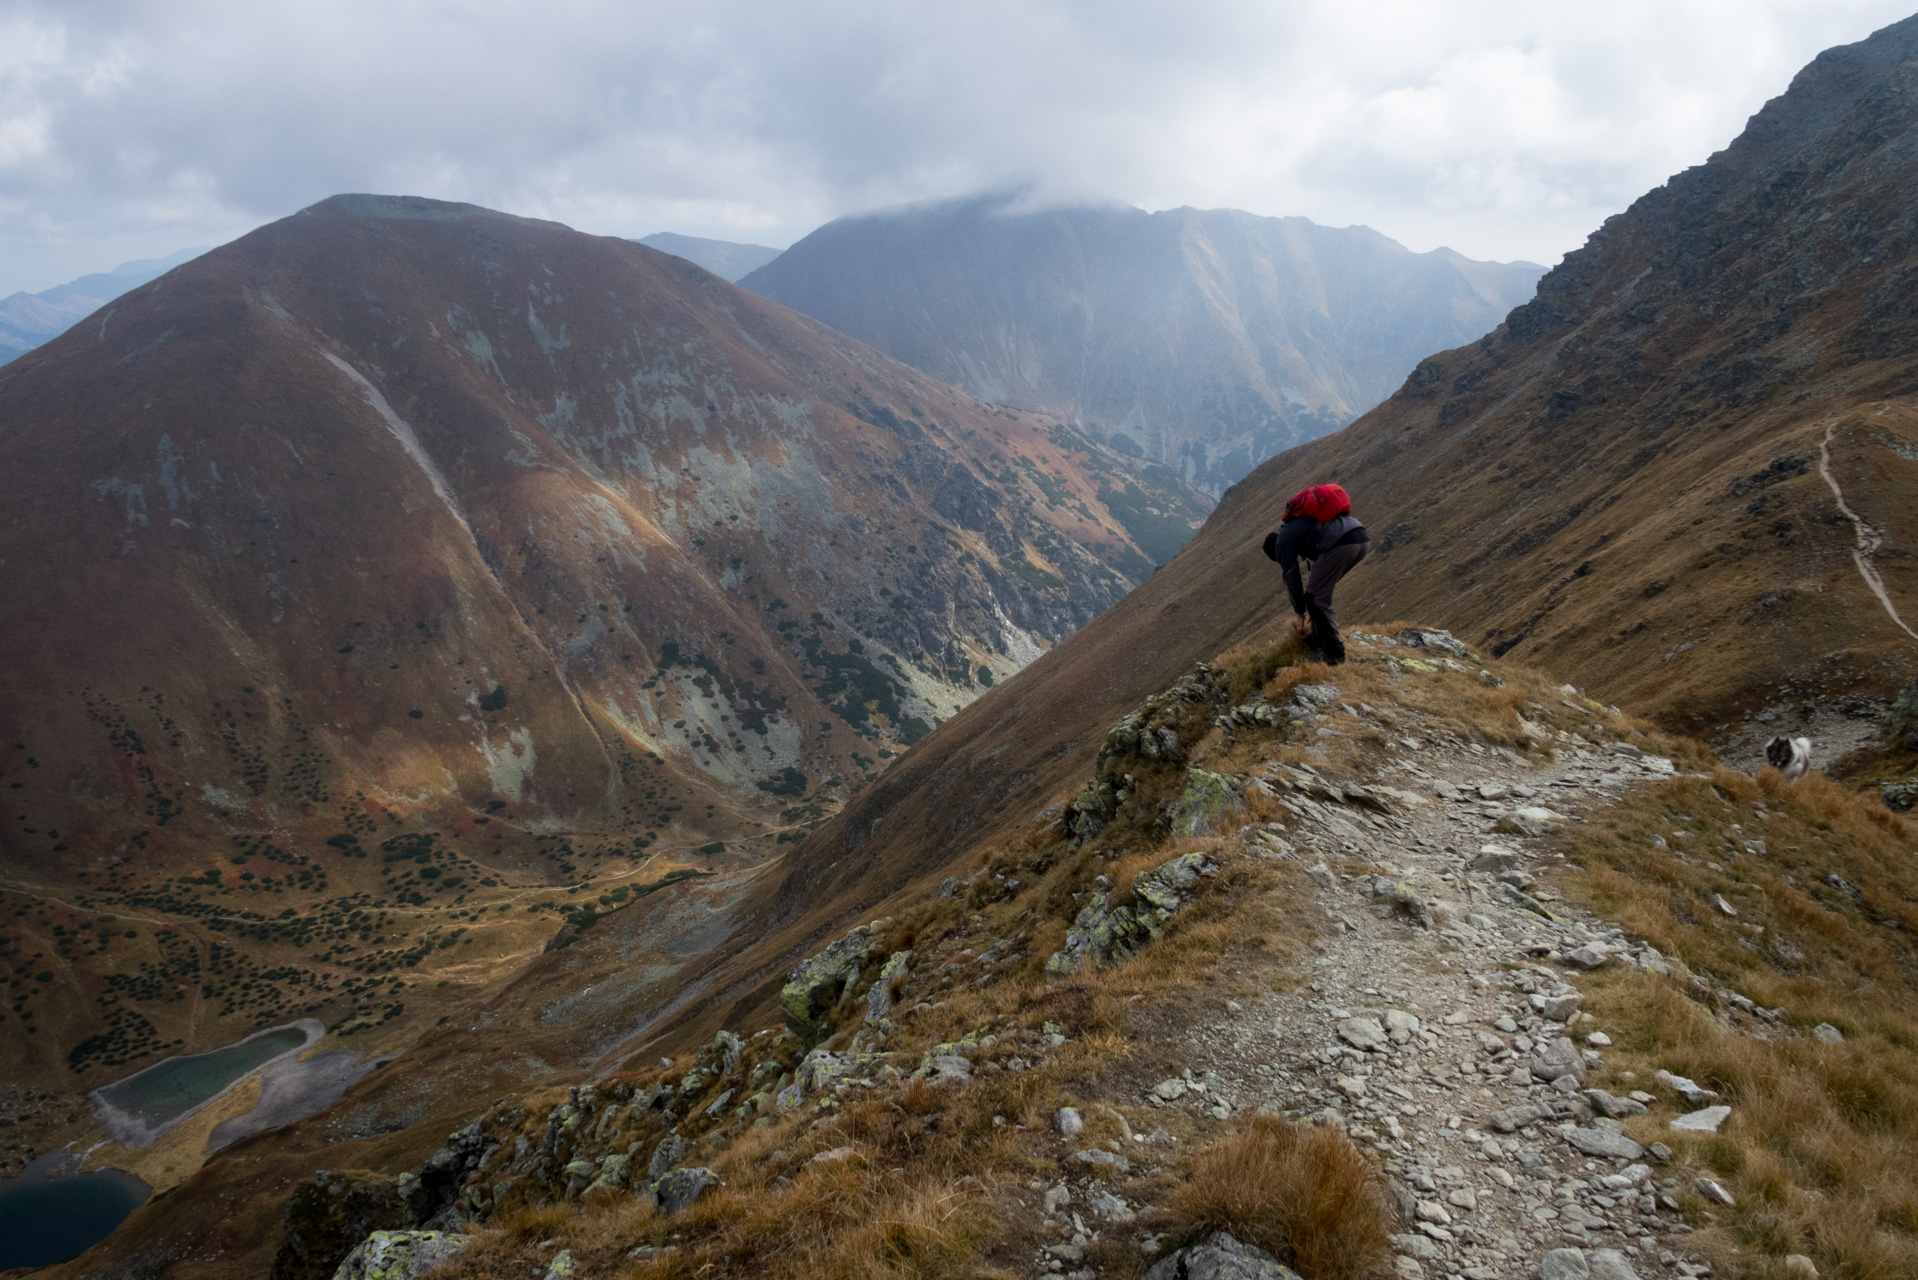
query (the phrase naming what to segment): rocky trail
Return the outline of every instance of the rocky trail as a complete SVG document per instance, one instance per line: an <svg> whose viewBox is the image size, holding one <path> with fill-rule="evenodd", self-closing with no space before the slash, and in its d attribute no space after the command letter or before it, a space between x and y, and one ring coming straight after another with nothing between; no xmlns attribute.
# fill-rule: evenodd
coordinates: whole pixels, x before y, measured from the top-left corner
<svg viewBox="0 0 1918 1280"><path fill-rule="evenodd" d="M1641 965L1668 972L1663 957L1606 922L1564 905L1538 878L1564 855L1547 853L1538 838L1676 770L1672 762L1605 734L1597 723L1546 761L1455 739L1430 739L1401 717L1391 717L1394 758L1362 786L1333 784L1312 771L1271 762L1256 773L1294 815L1258 828L1248 846L1259 856L1303 861L1329 926L1312 945L1307 978L1294 992L1228 1001L1175 1028L1191 1066L1147 1092L1154 1106L1200 1106L1217 1119L1255 1108L1339 1126L1376 1149L1391 1174L1405 1229L1393 1238L1400 1276L1462 1279L1705 1276L1710 1268L1687 1253L1675 1182L1659 1172L1670 1151L1625 1137L1619 1122L1675 1088L1701 1110L1680 1121L1714 1128L1728 1109L1704 1110L1715 1097L1683 1080L1628 1080L1624 1097L1586 1086L1601 1071L1609 1036L1581 1006L1576 976L1604 965ZM1385 720L1369 707L1344 705L1335 685L1305 686L1299 704L1316 704L1320 735L1341 733L1338 722ZM1728 991L1719 994L1763 1023L1777 1016ZM1568 686L1566 707L1593 717ZM1702 1184L1694 1189L1709 1201L1727 1193Z"/></svg>

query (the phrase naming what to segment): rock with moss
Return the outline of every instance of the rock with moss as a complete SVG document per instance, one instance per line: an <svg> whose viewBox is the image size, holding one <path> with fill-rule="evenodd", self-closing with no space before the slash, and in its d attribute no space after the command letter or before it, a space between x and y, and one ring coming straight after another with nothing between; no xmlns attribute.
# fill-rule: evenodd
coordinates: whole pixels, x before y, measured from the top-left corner
<svg viewBox="0 0 1918 1280"><path fill-rule="evenodd" d="M698 1050L695 1064L721 1078L729 1076L737 1066L744 1048L743 1039L732 1031L722 1030L717 1032L712 1042Z"/></svg>
<svg viewBox="0 0 1918 1280"><path fill-rule="evenodd" d="M269 1280L327 1280L356 1245L374 1231L413 1226L412 1213L396 1179L364 1171L320 1171L315 1177L296 1186L282 1210L283 1242L272 1263Z"/></svg>
<svg viewBox="0 0 1918 1280"><path fill-rule="evenodd" d="M588 1193L604 1190L617 1191L623 1188L629 1172L632 1157L625 1153L614 1152L603 1156L598 1163L593 1181L585 1188Z"/></svg>
<svg viewBox="0 0 1918 1280"><path fill-rule="evenodd" d="M1108 765L1129 759L1139 759L1156 763L1171 763L1183 759L1182 748L1175 728L1169 722L1185 704L1219 701L1224 695L1216 673L1206 664L1200 663L1165 690L1148 698L1136 709L1121 719L1110 732L1098 755L1095 771L1102 778L1108 773Z"/></svg>
<svg viewBox="0 0 1918 1280"><path fill-rule="evenodd" d="M787 1027L807 1045L819 1043L831 1032L833 1011L849 997L863 965L877 948L875 937L878 928L876 924L852 928L845 936L799 964L791 973L781 992L781 1008Z"/></svg>
<svg viewBox="0 0 1918 1280"><path fill-rule="evenodd" d="M1117 816L1120 801L1116 790L1109 782L1101 781L1089 785L1070 802L1063 817L1064 824L1069 835L1075 843L1081 844L1095 836Z"/></svg>
<svg viewBox="0 0 1918 1280"><path fill-rule="evenodd" d="M1047 978L1058 979L1090 969L1101 970L1127 959L1159 935L1167 921L1188 903L1199 877L1217 871L1207 854L1196 852L1179 856L1134 878L1131 904L1113 905L1105 892L1096 890L1074 920L1063 948L1047 959Z"/></svg>
<svg viewBox="0 0 1918 1280"><path fill-rule="evenodd" d="M890 1031L895 1027L891 1017L893 991L907 976L912 950L894 951L888 958L868 992L868 1008L865 1020L867 1025L881 1032Z"/></svg>
<svg viewBox="0 0 1918 1280"><path fill-rule="evenodd" d="M1188 768L1186 789L1172 807L1169 816L1172 834L1186 836L1205 836L1220 831L1245 812L1241 780L1230 775L1215 773L1196 767Z"/></svg>
<svg viewBox="0 0 1918 1280"><path fill-rule="evenodd" d="M688 1208L720 1181L711 1169L703 1167L673 1169L652 1188L652 1196L656 1210L666 1216L674 1216Z"/></svg>
<svg viewBox="0 0 1918 1280"><path fill-rule="evenodd" d="M655 1147L650 1158L647 1174L648 1184L655 1184L684 1159L688 1149L687 1140L681 1135L676 1133L665 1136Z"/></svg>
<svg viewBox="0 0 1918 1280"><path fill-rule="evenodd" d="M334 1280L412 1280L457 1254L471 1241L469 1235L427 1230L376 1230L350 1251L334 1273Z"/></svg>

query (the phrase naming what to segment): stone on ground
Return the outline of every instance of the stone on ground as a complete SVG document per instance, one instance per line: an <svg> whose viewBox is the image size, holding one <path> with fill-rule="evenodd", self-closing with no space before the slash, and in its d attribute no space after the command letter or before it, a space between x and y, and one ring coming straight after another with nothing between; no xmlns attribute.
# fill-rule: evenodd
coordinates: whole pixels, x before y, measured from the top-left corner
<svg viewBox="0 0 1918 1280"><path fill-rule="evenodd" d="M1718 1105L1695 1111L1673 1119L1669 1126L1673 1131L1698 1133L1715 1133L1732 1112L1730 1106Z"/></svg>
<svg viewBox="0 0 1918 1280"><path fill-rule="evenodd" d="M1198 1244L1179 1251L1161 1260L1146 1272L1145 1280L1299 1280L1298 1274L1258 1248L1242 1244L1228 1234L1218 1231Z"/></svg>
<svg viewBox="0 0 1918 1280"><path fill-rule="evenodd" d="M412 1280L457 1253L470 1242L468 1235L435 1231L381 1230L373 1232L347 1255L335 1273L335 1280Z"/></svg>

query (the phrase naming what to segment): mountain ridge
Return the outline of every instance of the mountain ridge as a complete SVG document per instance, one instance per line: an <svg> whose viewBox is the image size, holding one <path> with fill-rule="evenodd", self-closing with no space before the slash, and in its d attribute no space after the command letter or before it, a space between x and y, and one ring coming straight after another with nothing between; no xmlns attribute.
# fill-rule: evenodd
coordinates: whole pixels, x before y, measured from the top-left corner
<svg viewBox="0 0 1918 1280"><path fill-rule="evenodd" d="M741 282L985 399L1066 418L1116 446L1173 467L1190 483L1214 496L1273 452L1341 425L1385 396L1422 354L1481 334L1527 296L1542 267L1474 262L1446 249L1418 255L1368 227L1326 228L1302 218L1266 218L1234 210L1173 209L1151 213L1117 204L1019 212L1016 195L1001 193L844 218L816 230Z"/></svg>

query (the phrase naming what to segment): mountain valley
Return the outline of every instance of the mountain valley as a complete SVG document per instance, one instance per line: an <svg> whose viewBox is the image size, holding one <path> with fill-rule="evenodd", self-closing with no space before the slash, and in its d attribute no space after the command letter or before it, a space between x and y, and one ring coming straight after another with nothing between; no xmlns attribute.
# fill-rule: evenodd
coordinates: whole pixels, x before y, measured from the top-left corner
<svg viewBox="0 0 1918 1280"><path fill-rule="evenodd" d="M81 1091L170 1054L208 1049L304 1015L371 1061L481 1009L548 949L563 949L606 917L694 900L729 887L873 782L909 744L1119 598L1182 542L1201 512L1174 479L1043 419L987 407L679 260L639 246L475 208L407 198L347 195L316 205L145 285L0 372L0 458L34 483L16 491L0 547L21 611L4 634L0 946L16 974L0 1048L7 1078L42 1095L0 1152L12 1166L87 1127ZM654 1008L681 965L724 935L646 933ZM198 1164L170 1152L145 1171L161 1185Z"/></svg>
<svg viewBox="0 0 1918 1280"><path fill-rule="evenodd" d="M1918 708L1918 294L1918 17L1820 56L1722 152L1647 194L1536 283L1520 269L1419 254L1420 321L1453 327L1394 367L1406 331L1334 361L1335 308L1263 349L1222 286L1177 310L1189 333L1238 330L1172 397L1193 415L1137 436L1057 362L1104 322L1054 251L1105 218L1216 264L1229 231L1264 253L1349 233L1206 213L1002 214L986 204L828 226L734 287L684 259L472 207L396 197L338 196L167 275L0 372L0 455L22 482L0 549L36 624L7 628L0 937L17 994L4 1025L8 1167L67 1141L161 1192L59 1277L650 1279L804 1275L1171 1280L1246 1274L1308 1280L1795 1280L1906 1275L1916 1266L1918 824L1845 776L1844 747L1918 786L1918 719L1891 733L1887 705ZM1260 544L1295 489L1343 483L1374 542L1339 594L1353 660L1327 668L1284 633L1291 610ZM323 1032L143 1143L85 1092L155 1061L310 1017ZM1129 302L1232 278L1138 251ZM1817 772L1762 770L1752 741L1810 729ZM841 289L849 338L768 284ZM1162 381L1166 329L1142 323L1127 371ZM981 260L1030 250L1019 298Z"/></svg>

